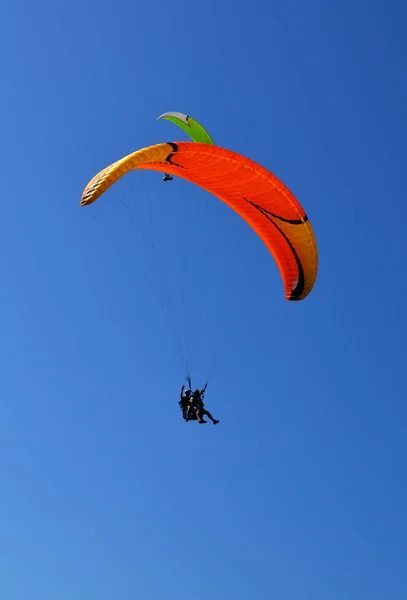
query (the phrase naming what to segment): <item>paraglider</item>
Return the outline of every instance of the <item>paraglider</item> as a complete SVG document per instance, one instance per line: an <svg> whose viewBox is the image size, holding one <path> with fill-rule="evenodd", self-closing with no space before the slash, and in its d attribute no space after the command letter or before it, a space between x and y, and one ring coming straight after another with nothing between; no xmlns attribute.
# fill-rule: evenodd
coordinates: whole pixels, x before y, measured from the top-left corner
<svg viewBox="0 0 407 600"><path fill-rule="evenodd" d="M167 120L175 124L179 127L195 142L204 143L214 145L214 142L207 130L197 121L191 117L183 113L175 111L167 112L159 116L156 120ZM168 173L164 173L163 181L169 181L174 179Z"/></svg>
<svg viewBox="0 0 407 600"><path fill-rule="evenodd" d="M174 123L178 126L195 142L204 143L214 145L214 141L206 129L197 121L184 113L174 111L172 112L167 112L159 116L157 120L161 120L164 119Z"/></svg>
<svg viewBox="0 0 407 600"><path fill-rule="evenodd" d="M167 112L157 118L173 122L191 138L192 142L162 143L140 149L118 160L101 170L85 187L80 202L81 206L90 205L106 192L115 182L132 170L149 170L161 172L163 182L172 181L175 175L202 188L226 204L242 217L264 243L276 261L283 281L286 299L290 301L301 301L309 295L315 283L318 269L318 251L313 229L303 208L288 188L276 177L262 166L235 152L216 146L211 136L201 124L189 116L179 112ZM206 416L215 424L219 423L204 406L203 400L206 388L192 392L190 376L186 376L189 390L182 386L179 403L184 421L196 421L201 424L206 423ZM188 352L181 351L187 374L189 370ZM167 314L171 319L171 311L167 310Z"/></svg>
<svg viewBox="0 0 407 600"><path fill-rule="evenodd" d="M80 202L81 206L89 205L96 200L128 171L147 169L161 172L170 177L174 175L187 180L201 187L227 204L246 221L262 240L273 256L278 266L284 284L286 300L299 301L307 297L313 288L316 279L318 267L318 255L316 241L311 225L303 208L287 187L276 177L262 166L243 156L232 151L208 143L186 142L156 144L136 151L106 167L91 180L84 189Z"/></svg>
<svg viewBox="0 0 407 600"><path fill-rule="evenodd" d="M181 389L179 405L182 411L183 417L185 421L196 420L201 424L205 424L207 421L202 417L206 416L211 420L214 425L218 424L220 420L214 419L210 412L205 409L203 400L207 385L206 383L202 390L197 389L192 393L191 389L185 389L184 384Z"/></svg>
<svg viewBox="0 0 407 600"><path fill-rule="evenodd" d="M181 389L180 396L179 406L180 406L182 413L184 419L187 420L187 416L189 416L190 408L190 404L192 393L191 389L185 389L185 388L184 384ZM189 420L194 420L192 415ZM195 420L197 418L196 414L195 416Z"/></svg>

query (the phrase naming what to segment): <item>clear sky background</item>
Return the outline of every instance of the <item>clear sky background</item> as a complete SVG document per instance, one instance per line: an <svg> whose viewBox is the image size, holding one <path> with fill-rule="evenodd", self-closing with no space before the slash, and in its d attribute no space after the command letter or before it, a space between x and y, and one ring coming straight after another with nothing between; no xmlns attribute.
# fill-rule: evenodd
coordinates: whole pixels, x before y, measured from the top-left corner
<svg viewBox="0 0 407 600"><path fill-rule="evenodd" d="M5 600L225 600L374 600L407 598L406 365L406 253L405 202L407 73L406 10L404 2L295 0L133 2L16 0L0 7L1 86L0 355L0 597ZM311 295L303 303L286 303L280 273L264 245L237 215L215 198L185 181L162 182L160 173L133 172L91 207L78 207L83 188L96 172L129 152L154 143L187 139L175 125L155 119L168 109L189 113L207 126L217 144L246 155L278 175L303 204L316 233L320 258L319 278ZM221 422L217 426L183 422L176 401L186 373L177 342L182 342L195 386L209 378L206 405Z"/></svg>

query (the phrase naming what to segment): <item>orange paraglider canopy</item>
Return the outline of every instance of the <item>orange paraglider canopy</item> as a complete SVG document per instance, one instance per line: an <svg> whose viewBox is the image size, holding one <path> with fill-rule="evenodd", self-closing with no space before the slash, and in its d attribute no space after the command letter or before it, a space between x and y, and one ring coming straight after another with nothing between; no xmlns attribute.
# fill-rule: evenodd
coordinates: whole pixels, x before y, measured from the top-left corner
<svg viewBox="0 0 407 600"><path fill-rule="evenodd" d="M309 294L315 282L318 268L318 255L315 237L310 222L302 207L285 185L271 173L253 161L229 150L201 143L184 142L158 144L139 150L117 161L103 170L91 180L84 190L81 200L81 206L92 203L122 176L132 169L146 169L169 173L193 182L224 201L246 221L264 242L276 260L283 279L287 299L293 301L301 300Z"/></svg>

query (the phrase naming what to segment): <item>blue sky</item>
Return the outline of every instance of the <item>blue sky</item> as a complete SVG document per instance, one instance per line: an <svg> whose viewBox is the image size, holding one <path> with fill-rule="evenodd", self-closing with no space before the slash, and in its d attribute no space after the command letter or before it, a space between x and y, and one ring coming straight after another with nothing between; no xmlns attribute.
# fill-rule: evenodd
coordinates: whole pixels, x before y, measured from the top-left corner
<svg viewBox="0 0 407 600"><path fill-rule="evenodd" d="M405 7L402 2L253 1L119 3L87 1L64 3L41 1L6 3L0 10L0 44L2 56L0 174L2 209L0 248L2 278L0 380L0 596L8 600L123 599L299 600L405 599L407 592L407 520L405 371L405 202L406 74ZM280 276L270 254L246 224L222 203L185 181L162 182L159 173L132 173L90 208L78 208L83 187L96 172L125 154L153 143L186 139L173 124L155 120L168 109L188 112L208 128L217 143L254 159L280 177L302 202L316 233L320 258L319 276L311 296L299 304L286 302ZM221 422L215 427L183 422L176 402L185 373L177 340L186 344L194 384L201 385L209 377L206 405ZM168 320L161 304L172 311Z"/></svg>

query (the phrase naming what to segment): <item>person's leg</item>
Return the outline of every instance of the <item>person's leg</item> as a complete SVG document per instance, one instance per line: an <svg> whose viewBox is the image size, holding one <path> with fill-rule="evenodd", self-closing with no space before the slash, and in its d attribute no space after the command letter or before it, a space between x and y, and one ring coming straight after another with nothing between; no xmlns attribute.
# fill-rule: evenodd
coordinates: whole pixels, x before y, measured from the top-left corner
<svg viewBox="0 0 407 600"><path fill-rule="evenodd" d="M209 419L215 424L219 423L219 420L214 419L210 412L205 409L203 409L202 412L204 415L208 416Z"/></svg>
<svg viewBox="0 0 407 600"><path fill-rule="evenodd" d="M207 421L203 419L203 411L201 407L195 407L196 412L196 416L198 421L200 424L204 423L208 422Z"/></svg>

